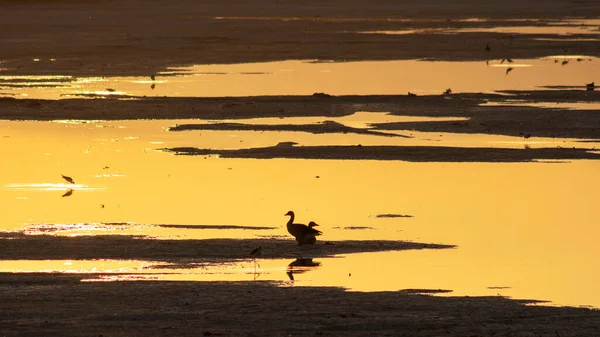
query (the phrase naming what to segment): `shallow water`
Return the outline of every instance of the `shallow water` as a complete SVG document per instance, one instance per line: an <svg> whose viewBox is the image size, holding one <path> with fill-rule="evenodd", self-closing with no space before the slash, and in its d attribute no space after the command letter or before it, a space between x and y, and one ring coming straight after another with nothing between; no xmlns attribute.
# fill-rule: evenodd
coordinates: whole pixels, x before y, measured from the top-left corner
<svg viewBox="0 0 600 337"><path fill-rule="evenodd" d="M412 138L344 134L318 135L296 132L271 132L167 131L170 126L204 121L170 120L164 121L112 121L0 122L0 149L11 161L4 165L0 177L0 203L9 211L3 214L1 225L3 231L67 236L108 234L144 235L157 239L258 238L287 236L285 212L295 210L298 222L318 221L323 232L322 241L382 239L451 244L459 246L454 249L351 254L335 258L314 258L314 266L288 267L294 260L282 259L253 261L242 256L241 262L180 267L150 261L72 260L43 261L0 261L0 272L89 272L98 275L87 280L273 280L285 285L332 285L360 291L410 289L448 289L451 295L497 295L548 300L555 304L600 306L600 297L595 287L600 280L600 248L594 243L600 232L597 225L596 200L591 193L600 188L597 176L600 165L595 161L574 161L566 163L415 163L397 161L289 160L262 160L177 156L159 150L166 147L189 146L224 148L270 146L286 140L306 144L396 144L430 145L437 138L436 145L523 147L523 140L519 137L414 133ZM406 117L364 112L333 120L362 128L371 123ZM205 225L210 228L164 227L159 224ZM291 119L297 123L319 122L319 118ZM533 141L531 147L542 146L536 142L563 142L551 138ZM575 140L566 140L569 146L590 147ZM381 218L380 214L409 215L413 217ZM72 176L76 184L66 183L60 176ZM229 225L250 227L222 229ZM289 249L298 249L292 240Z"/></svg>
<svg viewBox="0 0 600 337"><path fill-rule="evenodd" d="M442 94L449 88L455 93L466 92L491 92L505 90L533 90L540 87L565 86L574 86L585 89L585 84L594 81L594 75L599 73L598 58L582 55L558 55L537 59L513 59L509 61L492 58L486 62L460 62L405 60L395 61L331 62L300 60L222 65L199 65L181 68L174 68L167 72L156 74L155 81L148 77L114 77L74 78L62 76L0 76L0 96L24 98L56 99L70 97L102 97L125 98L146 96L191 97L253 96L268 95L310 95L319 92L335 95L355 95L406 94L410 92L420 95Z"/></svg>

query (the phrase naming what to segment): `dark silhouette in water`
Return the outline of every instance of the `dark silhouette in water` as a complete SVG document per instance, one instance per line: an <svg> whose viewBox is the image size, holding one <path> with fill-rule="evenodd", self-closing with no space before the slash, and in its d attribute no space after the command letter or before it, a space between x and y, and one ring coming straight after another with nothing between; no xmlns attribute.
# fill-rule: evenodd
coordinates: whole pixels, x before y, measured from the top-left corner
<svg viewBox="0 0 600 337"><path fill-rule="evenodd" d="M306 244L314 244L316 241L316 236L321 235L322 232L313 228L315 226L309 226L302 224L293 223L295 216L293 211L288 211L285 215L291 217L287 224L287 229L290 234L294 236L299 245ZM312 223L316 225L313 221Z"/></svg>
<svg viewBox="0 0 600 337"><path fill-rule="evenodd" d="M300 258L291 262L288 266L286 273L290 280L294 281L294 273L299 274L306 272L308 268L312 268L320 266L322 264L319 262L314 262L312 258Z"/></svg>
<svg viewBox="0 0 600 337"><path fill-rule="evenodd" d="M586 90L591 91L593 91L595 88L595 83L593 82L586 84Z"/></svg>
<svg viewBox="0 0 600 337"><path fill-rule="evenodd" d="M67 197L72 195L73 191L73 189L69 189L69 190L65 192L62 196L63 197Z"/></svg>

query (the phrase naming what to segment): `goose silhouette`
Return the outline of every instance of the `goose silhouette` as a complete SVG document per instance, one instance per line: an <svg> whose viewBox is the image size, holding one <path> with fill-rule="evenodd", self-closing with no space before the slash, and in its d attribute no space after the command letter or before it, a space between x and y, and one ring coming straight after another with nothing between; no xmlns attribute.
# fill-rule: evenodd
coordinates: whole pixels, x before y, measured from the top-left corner
<svg viewBox="0 0 600 337"><path fill-rule="evenodd" d="M306 244L314 244L316 241L316 236L321 235L322 232L313 228L317 223L311 222L309 226L302 224L294 223L295 216L293 211L289 211L284 215L291 216L287 224L287 229L290 234L294 236L299 245Z"/></svg>

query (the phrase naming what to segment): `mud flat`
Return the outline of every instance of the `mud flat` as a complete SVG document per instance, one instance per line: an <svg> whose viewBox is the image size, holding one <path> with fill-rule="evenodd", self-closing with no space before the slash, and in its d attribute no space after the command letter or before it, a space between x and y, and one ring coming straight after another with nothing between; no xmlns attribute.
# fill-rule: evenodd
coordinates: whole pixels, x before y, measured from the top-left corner
<svg viewBox="0 0 600 337"><path fill-rule="evenodd" d="M396 160L420 162L522 162L543 160L600 159L600 155L583 149L542 148L534 149L469 148L420 146L294 146L286 144L270 147L233 150L219 150L188 148L173 148L167 150L180 155L218 155L224 158L250 158L265 159L280 158L358 160Z"/></svg>
<svg viewBox="0 0 600 337"><path fill-rule="evenodd" d="M362 336L367 335L396 336L594 336L600 333L600 311L583 308L537 306L535 301L520 301L499 297L438 297L419 294L441 291L424 289L393 292L347 292L339 288L294 287L290 284L274 284L263 282L159 282L149 281L135 282L80 282L91 276L79 274L0 274L1 302L0 333L4 336L42 335L49 336L157 336L309 336Z"/></svg>
<svg viewBox="0 0 600 337"><path fill-rule="evenodd" d="M406 137L410 131L495 134L517 136L521 133L531 133L533 137L600 139L600 116L598 109L578 110L564 108L529 106L538 103L571 103L586 102L593 104L600 102L600 92L581 90L540 90L536 91L511 91L509 96L502 94L474 94L434 95L411 97L404 95L334 96L318 94L310 96L281 96L190 98L150 98L138 97L134 100L102 99L29 100L25 99L0 98L0 119L17 120L46 120L67 119L90 120L159 119L196 119L209 120L244 119L270 117L318 117L333 118L351 115L359 111L382 112L403 116L450 117L468 118L466 121L443 121L380 123L374 124L368 129L360 129L344 126L334 122L310 125L286 125L283 119L281 125L249 125L238 123L202 125L193 123L171 126L171 131L208 130L295 131L318 133L351 133L389 137ZM402 131L394 135L388 131ZM515 101L519 102L518 106L513 105Z"/></svg>
<svg viewBox="0 0 600 337"><path fill-rule="evenodd" d="M17 233L0 234L0 246L3 253L1 258L6 260L15 259L35 260L54 259L140 259L160 261L174 261L183 259L200 262L249 259L249 254L254 248L262 246L262 258L296 258L304 255L312 257L329 257L341 254L416 249L439 249L456 248L452 245L380 240L364 241L327 241L307 246L298 246L295 241L287 239L245 239L167 240L155 240L138 236L99 235L91 236L65 237L46 235L25 235Z"/></svg>
<svg viewBox="0 0 600 337"><path fill-rule="evenodd" d="M134 0L125 2L113 1L3 1L0 19L4 28L0 33L0 46L3 51L1 68L7 68L11 74L111 75L151 75L173 66L218 63L236 63L293 59L314 59L342 61L408 59L481 60L507 57L528 58L569 53L600 56L594 31L555 39L553 34L510 34L498 32L469 32L461 34L446 34L432 33L427 29L486 28L504 26L549 26L552 22L535 20L571 17L599 17L600 5L595 1L552 1L541 4L533 0L483 3L474 0L447 2L437 0L392 2L388 1L369 2L336 0L324 4L320 1L271 3L266 1L229 2L225 5L217 2L184 0L175 5L159 1ZM390 35L360 33L364 31L387 31L392 30L418 30L413 34ZM490 43L491 52L484 52L485 43ZM513 19L526 19L519 22Z"/></svg>

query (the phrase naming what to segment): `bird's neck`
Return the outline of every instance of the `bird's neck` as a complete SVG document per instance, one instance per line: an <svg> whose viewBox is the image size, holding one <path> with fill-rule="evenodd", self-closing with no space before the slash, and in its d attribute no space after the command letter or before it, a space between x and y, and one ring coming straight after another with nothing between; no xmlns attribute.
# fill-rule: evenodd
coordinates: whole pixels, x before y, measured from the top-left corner
<svg viewBox="0 0 600 337"><path fill-rule="evenodd" d="M294 214L290 214L290 216L289 214L290 218L288 222L288 225L291 225L293 223L294 219Z"/></svg>

